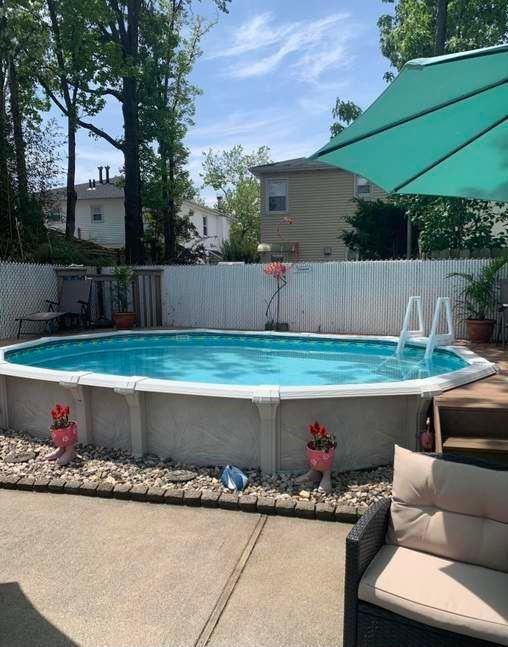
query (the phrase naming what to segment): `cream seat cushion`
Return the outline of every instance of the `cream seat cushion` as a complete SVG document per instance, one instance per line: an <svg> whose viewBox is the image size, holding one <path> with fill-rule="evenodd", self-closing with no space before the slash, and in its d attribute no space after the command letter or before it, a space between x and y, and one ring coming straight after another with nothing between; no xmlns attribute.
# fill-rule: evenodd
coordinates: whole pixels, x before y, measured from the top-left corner
<svg viewBox="0 0 508 647"><path fill-rule="evenodd" d="M443 557L502 571L508 572L508 471L499 471L443 460L395 447L393 491L389 528L386 539L387 543L430 553Z"/></svg>
<svg viewBox="0 0 508 647"><path fill-rule="evenodd" d="M438 628L508 646L508 574L478 566L454 561L402 547L385 545L378 553L365 572L359 586L358 595L360 599L410 619Z"/></svg>

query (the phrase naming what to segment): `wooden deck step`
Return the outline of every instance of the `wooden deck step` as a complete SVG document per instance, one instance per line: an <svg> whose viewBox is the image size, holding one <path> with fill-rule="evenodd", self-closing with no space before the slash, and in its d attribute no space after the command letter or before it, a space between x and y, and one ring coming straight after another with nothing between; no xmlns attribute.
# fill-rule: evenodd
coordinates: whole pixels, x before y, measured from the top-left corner
<svg viewBox="0 0 508 647"><path fill-rule="evenodd" d="M443 407L439 402L436 407L438 407L443 438L450 436L457 436L464 437L468 436L479 437L497 437L508 438L508 408L461 408L457 406L451 407Z"/></svg>
<svg viewBox="0 0 508 647"><path fill-rule="evenodd" d="M508 438L465 437L450 436L443 442L443 450L453 452L467 452L471 451L481 453L485 453L508 454Z"/></svg>

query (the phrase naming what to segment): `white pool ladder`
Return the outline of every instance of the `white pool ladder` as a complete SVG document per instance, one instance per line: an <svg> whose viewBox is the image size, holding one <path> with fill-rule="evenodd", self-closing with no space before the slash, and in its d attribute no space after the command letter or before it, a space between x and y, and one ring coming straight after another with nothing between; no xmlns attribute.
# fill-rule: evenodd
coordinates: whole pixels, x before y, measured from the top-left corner
<svg viewBox="0 0 508 647"><path fill-rule="evenodd" d="M455 339L452 313L451 309L450 300L448 297L438 297L435 308L429 336L427 341L424 360L430 360L436 346L448 345L452 344ZM439 334L437 332L442 308L444 307L447 328L447 332Z"/></svg>
<svg viewBox="0 0 508 647"><path fill-rule="evenodd" d="M447 345L452 344L455 339L453 321L449 297L438 297L436 303L429 336L426 341L425 354L424 358L426 362L431 359L434 350L436 346ZM421 296L411 296L408 301L402 329L399 338L396 354L397 356L401 355L408 339L425 339L425 330L422 313ZM437 331L443 307L445 313L447 332L438 334ZM412 315L415 308L418 322L418 329L410 329L410 324Z"/></svg>
<svg viewBox="0 0 508 647"><path fill-rule="evenodd" d="M411 296L408 302L401 332L400 333L396 352L397 356L401 355L408 339L413 338L423 338L425 334L422 312L421 297L419 296ZM410 329L411 318L415 307L418 323L418 329Z"/></svg>

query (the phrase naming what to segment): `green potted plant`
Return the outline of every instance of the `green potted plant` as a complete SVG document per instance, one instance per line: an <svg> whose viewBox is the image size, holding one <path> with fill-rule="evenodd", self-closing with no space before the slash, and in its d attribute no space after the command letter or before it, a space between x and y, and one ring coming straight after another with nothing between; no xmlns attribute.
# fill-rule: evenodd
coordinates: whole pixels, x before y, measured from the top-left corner
<svg viewBox="0 0 508 647"><path fill-rule="evenodd" d="M113 272L114 279L113 302L113 307L112 318L116 329L123 330L132 328L136 322L136 313L129 309L129 295L132 284L135 278L135 273L129 266L116 266Z"/></svg>
<svg viewBox="0 0 508 647"><path fill-rule="evenodd" d="M460 277L465 280L465 284L458 292L458 303L464 312L464 319L466 323L467 334L470 341L474 343L486 343L490 341L496 321L488 316L495 304L497 289L497 273L508 261L508 256L503 256L493 260L481 269L477 275L469 273L452 273L447 277Z"/></svg>

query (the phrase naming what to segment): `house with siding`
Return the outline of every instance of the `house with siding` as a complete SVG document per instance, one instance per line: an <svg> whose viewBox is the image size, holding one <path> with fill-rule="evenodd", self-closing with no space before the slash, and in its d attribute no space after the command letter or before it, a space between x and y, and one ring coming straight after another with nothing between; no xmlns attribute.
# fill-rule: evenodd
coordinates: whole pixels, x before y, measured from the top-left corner
<svg viewBox="0 0 508 647"><path fill-rule="evenodd" d="M124 192L119 183L121 178L109 178L109 173L104 179L100 171L99 179L76 185L77 201L76 206L75 237L84 240L89 240L109 248L116 249L125 247L124 202ZM219 211L186 199L180 209L180 216L188 216L197 231L198 237L186 244L190 247L196 243L202 243L209 254L216 256L225 240L229 239L230 216ZM48 226L61 231L65 231L66 189L63 187L52 190L52 204L51 213L48 219Z"/></svg>
<svg viewBox="0 0 508 647"><path fill-rule="evenodd" d="M318 161L299 158L254 167L249 169L261 182L261 220L260 241L271 250L263 253L263 261L277 260L336 261L351 259L351 254L339 234L349 227L345 219L356 210L354 198L379 199L384 197L385 193L366 179Z"/></svg>

